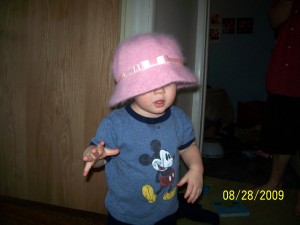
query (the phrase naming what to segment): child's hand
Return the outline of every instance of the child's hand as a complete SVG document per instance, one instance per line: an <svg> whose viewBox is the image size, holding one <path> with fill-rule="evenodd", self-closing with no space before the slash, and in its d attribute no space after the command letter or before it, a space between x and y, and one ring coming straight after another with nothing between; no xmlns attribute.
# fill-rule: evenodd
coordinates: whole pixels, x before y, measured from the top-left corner
<svg viewBox="0 0 300 225"><path fill-rule="evenodd" d="M202 191L203 183L203 176L201 172L197 170L193 169L190 169L179 182L177 185L178 187L185 185L183 184L187 184L187 189L184 196L188 203L193 203L197 200L200 195Z"/></svg>
<svg viewBox="0 0 300 225"><path fill-rule="evenodd" d="M92 167L98 160L103 159L108 156L111 156L119 154L119 150L117 149L111 150L110 148L109 150L104 147L105 143L102 141L94 148L90 148L92 147L87 148L85 152L83 154L83 161L85 161L86 162L83 174L83 176L87 176L88 173Z"/></svg>

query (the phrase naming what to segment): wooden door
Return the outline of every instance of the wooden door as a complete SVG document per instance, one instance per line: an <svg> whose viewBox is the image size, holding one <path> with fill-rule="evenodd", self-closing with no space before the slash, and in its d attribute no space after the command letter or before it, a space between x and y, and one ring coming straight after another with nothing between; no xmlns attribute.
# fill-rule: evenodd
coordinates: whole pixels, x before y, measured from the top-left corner
<svg viewBox="0 0 300 225"><path fill-rule="evenodd" d="M119 39L119 0L4 0L0 0L0 129L0 194L10 196L90 211L105 213L104 202L104 197L107 190L103 171L94 172L87 180L82 175L83 167L82 156L83 150L88 144L100 121L110 110L107 103L114 85L110 70L113 51Z"/></svg>

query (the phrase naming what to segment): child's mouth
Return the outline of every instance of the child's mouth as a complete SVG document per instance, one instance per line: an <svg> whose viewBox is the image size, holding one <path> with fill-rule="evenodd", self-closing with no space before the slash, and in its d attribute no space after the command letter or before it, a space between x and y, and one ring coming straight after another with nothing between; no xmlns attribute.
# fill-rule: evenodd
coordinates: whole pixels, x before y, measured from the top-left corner
<svg viewBox="0 0 300 225"><path fill-rule="evenodd" d="M165 105L165 101L163 100L157 100L159 101L155 101L154 103L156 107L160 107L159 108L164 106Z"/></svg>

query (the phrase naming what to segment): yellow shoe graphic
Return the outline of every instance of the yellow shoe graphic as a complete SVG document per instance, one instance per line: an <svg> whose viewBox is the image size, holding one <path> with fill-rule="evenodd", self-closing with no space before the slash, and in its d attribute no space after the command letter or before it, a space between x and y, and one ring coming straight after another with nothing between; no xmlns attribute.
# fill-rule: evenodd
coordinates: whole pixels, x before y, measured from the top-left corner
<svg viewBox="0 0 300 225"><path fill-rule="evenodd" d="M163 197L164 200L169 200L176 194L177 188L175 187L172 191L165 193Z"/></svg>
<svg viewBox="0 0 300 225"><path fill-rule="evenodd" d="M143 196L147 199L149 203L153 203L155 202L157 198L156 194L155 194L153 189L152 186L151 186L147 184L146 186L145 184L142 188L142 192Z"/></svg>

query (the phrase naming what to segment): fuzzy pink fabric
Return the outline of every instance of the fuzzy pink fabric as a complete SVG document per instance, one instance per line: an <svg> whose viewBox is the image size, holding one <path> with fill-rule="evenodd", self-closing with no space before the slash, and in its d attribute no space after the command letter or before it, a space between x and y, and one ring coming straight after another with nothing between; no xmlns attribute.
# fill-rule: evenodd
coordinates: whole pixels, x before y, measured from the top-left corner
<svg viewBox="0 0 300 225"><path fill-rule="evenodd" d="M177 83L177 88L189 87L197 85L197 80L193 73L187 68L184 65L176 63L166 63L136 72L123 78L121 74L127 71L137 64L145 60L152 60L159 56L164 55L171 58L184 60L179 44L173 37L162 34L151 33L147 34L138 34L122 42L118 47L115 53L112 65L112 69L115 80L119 82L115 85L115 89L110 99L109 104L111 107L123 102L138 95L143 94L174 82Z"/></svg>

